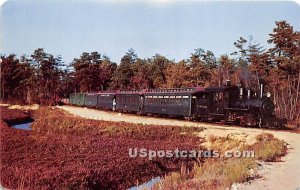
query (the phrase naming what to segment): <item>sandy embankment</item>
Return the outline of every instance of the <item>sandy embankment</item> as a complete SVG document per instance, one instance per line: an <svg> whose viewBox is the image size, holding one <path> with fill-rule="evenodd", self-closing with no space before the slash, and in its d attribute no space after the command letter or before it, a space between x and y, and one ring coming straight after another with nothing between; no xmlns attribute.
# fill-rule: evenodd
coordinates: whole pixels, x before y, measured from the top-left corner
<svg viewBox="0 0 300 190"><path fill-rule="evenodd" d="M28 110L26 111L31 110L36 110L40 107L39 106L38 104L26 105L13 105L0 103L0 106L7 107L9 108L7 109L11 109L24 110Z"/></svg>

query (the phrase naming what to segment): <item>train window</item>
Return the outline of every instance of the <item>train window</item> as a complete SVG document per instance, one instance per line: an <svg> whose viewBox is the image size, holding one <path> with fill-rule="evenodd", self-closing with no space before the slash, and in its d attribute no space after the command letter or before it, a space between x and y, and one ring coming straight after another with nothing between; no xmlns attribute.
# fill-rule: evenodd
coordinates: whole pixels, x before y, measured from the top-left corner
<svg viewBox="0 0 300 190"><path fill-rule="evenodd" d="M223 92L216 92L214 95L214 102L222 102L223 100Z"/></svg>
<svg viewBox="0 0 300 190"><path fill-rule="evenodd" d="M229 98L229 93L227 91L225 94L225 100L227 101Z"/></svg>
<svg viewBox="0 0 300 190"><path fill-rule="evenodd" d="M188 99L186 98L190 98L187 96L183 96L183 98Z"/></svg>
<svg viewBox="0 0 300 190"><path fill-rule="evenodd" d="M169 105L170 103L169 99L170 100L171 99L167 98L165 100L166 105Z"/></svg>
<svg viewBox="0 0 300 190"><path fill-rule="evenodd" d="M180 99L181 98L183 97L181 96L176 96L176 98Z"/></svg>
<svg viewBox="0 0 300 190"><path fill-rule="evenodd" d="M201 99L207 99L208 98L208 94L204 93L202 95L201 93L198 97Z"/></svg>
<svg viewBox="0 0 300 190"><path fill-rule="evenodd" d="M147 98L145 101L146 104L151 104L151 99Z"/></svg>
<svg viewBox="0 0 300 190"><path fill-rule="evenodd" d="M177 101L178 101L178 105L181 106L182 106L182 102L179 98Z"/></svg>
<svg viewBox="0 0 300 190"><path fill-rule="evenodd" d="M182 102L183 107L184 106L188 106L188 100L186 99L185 98Z"/></svg>

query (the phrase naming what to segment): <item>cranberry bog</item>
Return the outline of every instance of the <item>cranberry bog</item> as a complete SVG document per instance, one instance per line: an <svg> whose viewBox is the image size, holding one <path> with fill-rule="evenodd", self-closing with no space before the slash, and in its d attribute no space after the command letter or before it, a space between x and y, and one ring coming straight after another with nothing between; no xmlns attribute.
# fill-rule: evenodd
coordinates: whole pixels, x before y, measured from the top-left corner
<svg viewBox="0 0 300 190"><path fill-rule="evenodd" d="M31 126L32 130L28 131L12 128L8 126L15 121L22 121L30 119L30 115L16 110L11 110L1 107L1 153L0 157L1 161L1 185L10 189L125 189L145 182L157 176L163 176L174 171L179 171L183 168L191 169L196 161L192 159L184 158L160 158L156 157L151 160L147 158L137 157L133 158L129 156L129 148L144 148L150 150L189 150L193 149L202 150L205 148L198 146L204 141L193 133L203 130L198 127L186 127L143 125L91 120L75 117L58 109L46 107L32 113L35 121Z"/></svg>

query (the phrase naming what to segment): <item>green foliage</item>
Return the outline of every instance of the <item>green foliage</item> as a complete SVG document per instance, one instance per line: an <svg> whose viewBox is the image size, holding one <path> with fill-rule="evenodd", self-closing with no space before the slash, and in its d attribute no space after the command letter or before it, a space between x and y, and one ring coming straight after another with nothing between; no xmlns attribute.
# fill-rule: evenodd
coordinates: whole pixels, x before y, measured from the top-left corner
<svg viewBox="0 0 300 190"><path fill-rule="evenodd" d="M265 133L260 135L259 135L256 137L257 143L254 144L252 148L255 150L255 157L260 160L267 161L275 161L280 157L285 155L287 150L286 146L284 142L276 138L274 138L274 136L270 134Z"/></svg>
<svg viewBox="0 0 300 190"><path fill-rule="evenodd" d="M113 88L126 89L130 89L132 88L132 84L131 82L134 75L133 68L132 68L136 61L137 56L134 51L133 49L129 49L128 51L121 59L120 65L117 67L116 71L113 76L113 80L112 85Z"/></svg>
<svg viewBox="0 0 300 190"><path fill-rule="evenodd" d="M149 60L150 64L150 69L151 83L150 87L157 88L162 88L167 81L166 76L166 70L167 68L171 63L172 62L165 57L161 55L157 54Z"/></svg>
<svg viewBox="0 0 300 190"><path fill-rule="evenodd" d="M109 58L105 56L101 57L101 56L98 52L94 52L88 53L84 52L77 60L77 58L73 60L72 65L73 66L75 70L73 74L74 76L74 81L76 85L74 90L81 92L94 92L104 90L108 88L111 81L112 74L113 74L116 68L116 64L110 62Z"/></svg>
<svg viewBox="0 0 300 190"><path fill-rule="evenodd" d="M217 62L216 58L212 52L210 51L206 51L202 49L195 49L195 52L191 54L191 58L187 61L189 62L188 69L190 70L187 70L186 75L188 76L189 86L208 86L208 85L212 79L213 72L212 72L217 66Z"/></svg>

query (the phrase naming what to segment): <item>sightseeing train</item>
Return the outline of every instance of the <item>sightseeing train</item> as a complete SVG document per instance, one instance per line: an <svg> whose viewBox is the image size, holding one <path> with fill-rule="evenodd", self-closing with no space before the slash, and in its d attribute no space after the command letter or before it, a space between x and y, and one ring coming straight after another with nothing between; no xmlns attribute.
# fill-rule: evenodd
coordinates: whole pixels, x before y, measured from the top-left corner
<svg viewBox="0 0 300 190"><path fill-rule="evenodd" d="M260 93L253 93L250 89L246 89L242 86L231 85L229 81L224 86L218 87L202 87L184 88L162 89L145 89L140 91L136 90L126 91L108 91L93 93L76 93L70 94L69 100L69 104L79 106L90 107L107 110L112 110L122 112L126 112L135 113L143 115L152 115L188 118L194 120L215 122L220 121L246 126L250 126L269 127L274 115L274 105L271 99L264 94L264 86L262 82L260 85Z"/></svg>

